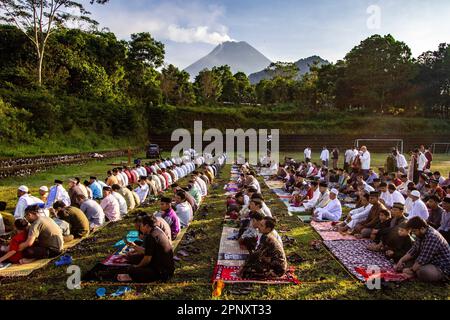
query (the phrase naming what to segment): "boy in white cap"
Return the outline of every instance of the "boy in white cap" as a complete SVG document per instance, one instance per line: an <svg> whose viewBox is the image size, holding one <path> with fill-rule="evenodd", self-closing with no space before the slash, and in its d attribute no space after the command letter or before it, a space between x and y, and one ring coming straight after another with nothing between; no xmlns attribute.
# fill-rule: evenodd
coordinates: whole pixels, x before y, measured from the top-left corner
<svg viewBox="0 0 450 320"><path fill-rule="evenodd" d="M45 203L47 202L48 194L49 190L47 186L41 186L39 189L40 199Z"/></svg>
<svg viewBox="0 0 450 320"><path fill-rule="evenodd" d="M342 207L340 202L337 198L339 191L336 189L332 189L329 195L330 200L324 208L319 208L314 211L313 216L313 221L325 221L323 220L332 221L340 221L342 214Z"/></svg>
<svg viewBox="0 0 450 320"><path fill-rule="evenodd" d="M410 219L417 216L421 217L423 220L427 221L429 216L429 212L427 207L425 203L421 200L421 195L419 191L417 190L413 190L410 194L409 198L411 198L413 202L411 212L409 212L408 219Z"/></svg>
<svg viewBox="0 0 450 320"><path fill-rule="evenodd" d="M41 204L44 205L44 202L38 198L30 195L29 190L27 186L22 185L18 188L17 192L17 196L19 199L15 209L14 215L15 219L20 219L24 218L25 213L25 209L29 206L37 204Z"/></svg>

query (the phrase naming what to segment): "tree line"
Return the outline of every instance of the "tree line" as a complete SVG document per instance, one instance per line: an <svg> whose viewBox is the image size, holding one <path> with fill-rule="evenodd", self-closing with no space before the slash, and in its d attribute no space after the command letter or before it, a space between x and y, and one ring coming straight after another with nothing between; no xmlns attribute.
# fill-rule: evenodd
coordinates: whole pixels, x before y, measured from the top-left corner
<svg viewBox="0 0 450 320"><path fill-rule="evenodd" d="M448 118L450 102L450 44L441 44L437 50L423 53L419 58L414 59L408 46L390 35L369 37L356 46L340 61L324 66L312 65L309 73L299 78L297 68L293 63L278 62L271 64L266 71L272 78L252 86L247 75L241 72L232 73L229 66L219 66L201 71L192 83L188 73L165 63L165 46L146 32L132 34L129 40L120 40L109 30L98 30L96 22L89 18L88 12L76 1L57 0L51 1L15 0L1 0L1 5L13 5L2 18L7 23L0 26L0 140L26 142L29 137L57 137L77 130L113 136L146 136L148 131L159 126L168 106L211 106L229 104L236 106L250 104L258 107L288 105L290 109L309 110L317 112L364 110L369 113L405 114ZM79 9L80 15L68 14L50 8L55 4ZM70 20L82 21L90 27L81 29L68 28L65 23ZM37 9L40 2L50 13L39 15ZM105 0L92 1L105 4Z"/></svg>

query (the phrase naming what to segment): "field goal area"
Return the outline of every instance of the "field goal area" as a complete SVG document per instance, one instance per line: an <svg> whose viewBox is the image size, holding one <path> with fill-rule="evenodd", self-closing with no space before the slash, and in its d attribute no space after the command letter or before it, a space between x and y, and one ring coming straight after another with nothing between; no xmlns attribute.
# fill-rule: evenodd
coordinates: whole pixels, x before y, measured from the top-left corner
<svg viewBox="0 0 450 320"><path fill-rule="evenodd" d="M435 154L450 154L450 142L445 143L441 142L442 143L433 143L432 146L432 153Z"/></svg>
<svg viewBox="0 0 450 320"><path fill-rule="evenodd" d="M368 148L369 152L372 151L379 153L389 153L394 147L398 149L400 153L402 153L403 155L404 149L404 141L401 139L356 139L355 142L355 146L358 148L365 146Z"/></svg>

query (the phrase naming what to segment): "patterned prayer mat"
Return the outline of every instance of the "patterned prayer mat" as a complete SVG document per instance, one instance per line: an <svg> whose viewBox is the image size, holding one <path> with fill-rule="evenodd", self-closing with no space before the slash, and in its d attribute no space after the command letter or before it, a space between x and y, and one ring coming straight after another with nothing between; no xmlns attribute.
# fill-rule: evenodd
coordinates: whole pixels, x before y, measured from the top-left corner
<svg viewBox="0 0 450 320"><path fill-rule="evenodd" d="M402 274L395 273L394 266L392 261L385 257L384 253L370 251L366 248L373 241L369 240L348 241L346 240L335 240L333 241L324 241L323 243L351 274L361 281L366 281L367 277L366 269L375 267L380 270L379 276L382 276L385 281L402 281L407 280L407 277Z"/></svg>
<svg viewBox="0 0 450 320"><path fill-rule="evenodd" d="M256 279L247 279L241 278L237 275L241 267L235 266L226 266L217 264L214 269L212 280L213 283L220 280L226 283L250 283L273 284L295 284L299 286L300 282L294 273L295 269L291 267L286 274L282 277L278 278Z"/></svg>
<svg viewBox="0 0 450 320"><path fill-rule="evenodd" d="M348 240L358 240L357 238L351 235L343 235L336 231L331 230L333 229L332 222L319 222L311 221L311 227L320 235L322 239L327 241Z"/></svg>
<svg viewBox="0 0 450 320"><path fill-rule="evenodd" d="M249 254L248 250L241 248L237 240L237 234L240 229L228 227L224 227L222 233L220 243L218 258L218 264L225 266L242 266Z"/></svg>
<svg viewBox="0 0 450 320"><path fill-rule="evenodd" d="M281 189L286 184L282 181L274 180L265 180L266 185L271 189Z"/></svg>

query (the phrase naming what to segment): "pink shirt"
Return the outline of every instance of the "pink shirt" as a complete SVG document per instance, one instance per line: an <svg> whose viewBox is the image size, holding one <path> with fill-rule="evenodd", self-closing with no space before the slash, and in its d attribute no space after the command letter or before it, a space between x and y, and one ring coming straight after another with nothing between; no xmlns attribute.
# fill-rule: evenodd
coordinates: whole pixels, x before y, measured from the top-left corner
<svg viewBox="0 0 450 320"><path fill-rule="evenodd" d="M110 194L102 200L100 204L104 211L105 215L109 221L117 221L121 219L119 202L117 200L112 194Z"/></svg>

